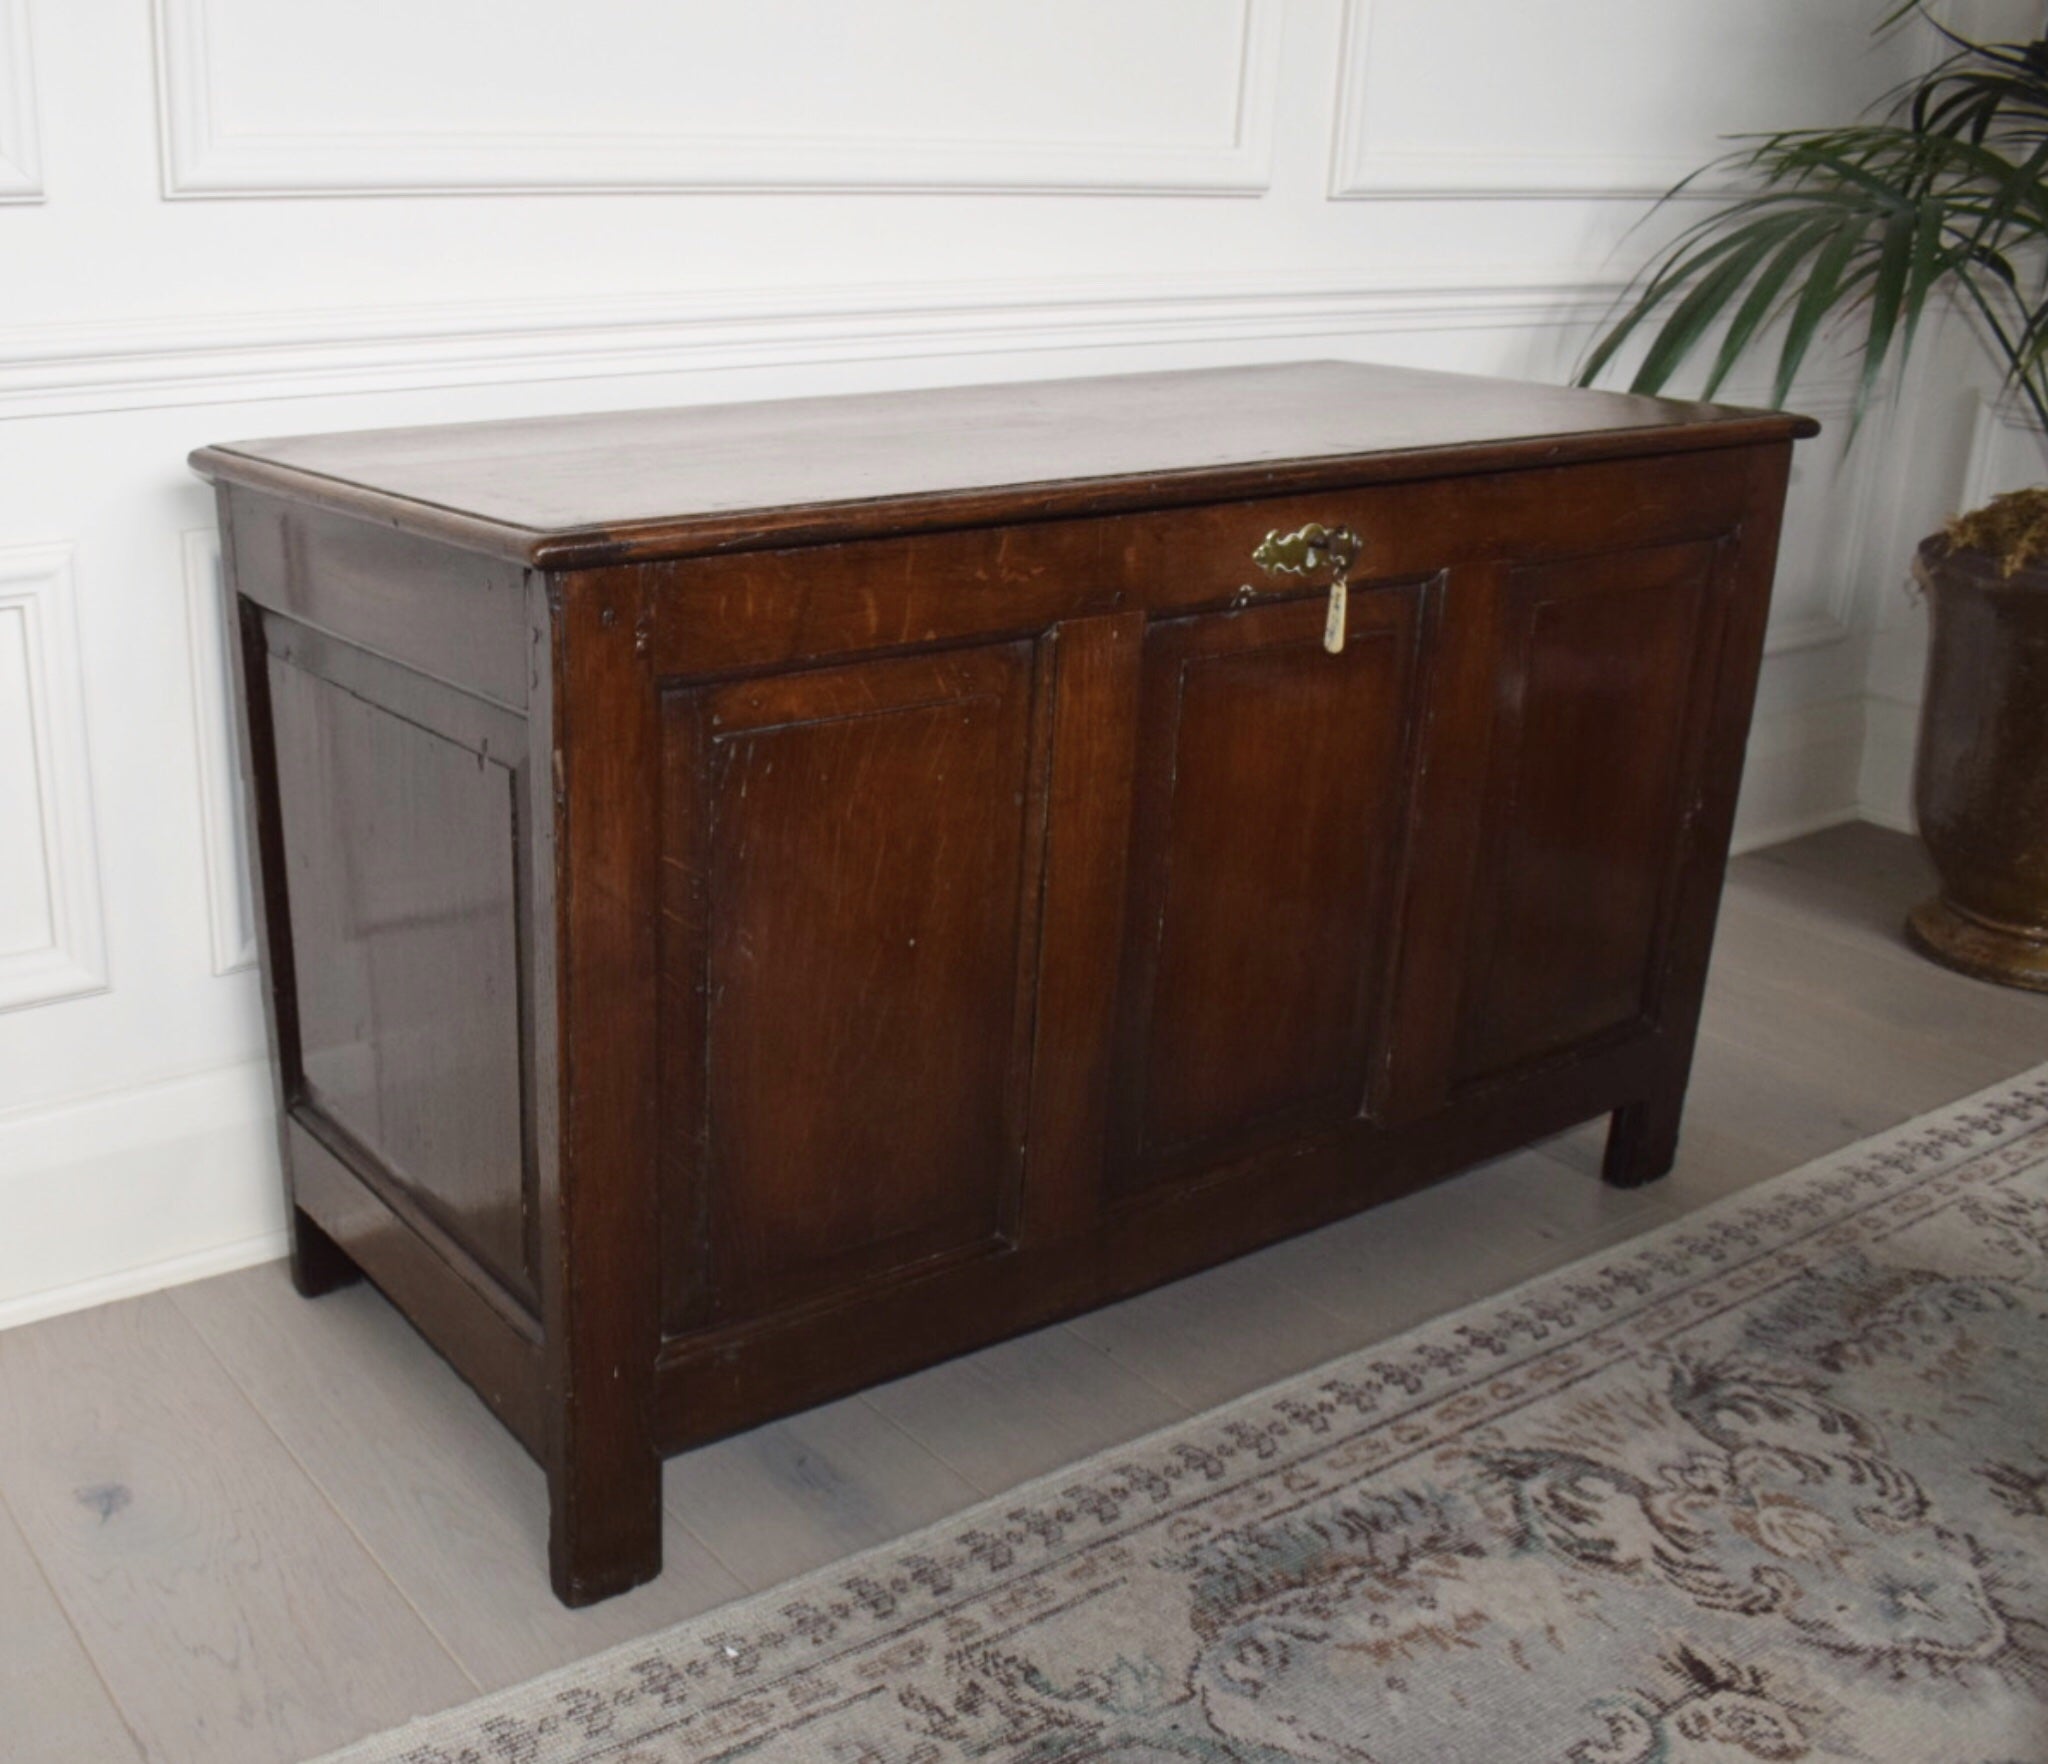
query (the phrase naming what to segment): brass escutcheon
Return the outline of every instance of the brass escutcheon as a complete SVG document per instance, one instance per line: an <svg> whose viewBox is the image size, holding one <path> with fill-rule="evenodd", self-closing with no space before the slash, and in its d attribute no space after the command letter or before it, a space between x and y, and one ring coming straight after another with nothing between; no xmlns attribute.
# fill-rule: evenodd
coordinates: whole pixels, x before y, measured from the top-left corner
<svg viewBox="0 0 2048 1764"><path fill-rule="evenodd" d="M1347 573L1362 551L1364 542L1348 526L1327 527L1320 523L1309 523L1291 533L1270 532L1254 551L1252 560L1270 575L1309 576L1328 565L1340 577Z"/></svg>

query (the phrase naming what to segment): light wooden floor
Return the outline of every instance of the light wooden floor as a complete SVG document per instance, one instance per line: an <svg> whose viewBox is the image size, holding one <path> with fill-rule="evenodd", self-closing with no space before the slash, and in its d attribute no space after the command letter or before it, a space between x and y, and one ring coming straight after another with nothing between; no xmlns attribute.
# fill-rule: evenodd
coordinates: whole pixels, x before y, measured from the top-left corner
<svg viewBox="0 0 2048 1764"><path fill-rule="evenodd" d="M666 1473L667 1570L658 1583L586 1613L564 1612L546 1591L540 1473L379 1297L361 1287L306 1305L275 1265L0 1334L0 1755L29 1764L147 1759L213 1764L293 1761L639 1634L933 1520L1010 1485L1354 1348L2048 1059L2048 1000L1977 985L1920 962L1895 930L1927 876L1910 840L1854 825L1739 860L1732 870L1680 1167L1667 1183L1628 1195L1598 1185L1599 1129L1582 1130L1402 1202L1164 1290L671 1462Z"/></svg>

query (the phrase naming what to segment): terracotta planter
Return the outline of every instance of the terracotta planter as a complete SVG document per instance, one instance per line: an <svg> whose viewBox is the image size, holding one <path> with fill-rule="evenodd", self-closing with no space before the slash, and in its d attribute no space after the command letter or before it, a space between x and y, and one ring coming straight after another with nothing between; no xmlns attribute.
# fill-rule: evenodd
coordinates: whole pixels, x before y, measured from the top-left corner
<svg viewBox="0 0 2048 1764"><path fill-rule="evenodd" d="M2048 992L2048 568L2029 566L2007 579L1985 554L1954 550L1938 535L1919 549L1920 577L1930 597L1932 632L1918 752L1916 799L1920 830L1941 878L1941 893L1910 914L1907 934L1922 951L1950 967L2003 984Z"/></svg>

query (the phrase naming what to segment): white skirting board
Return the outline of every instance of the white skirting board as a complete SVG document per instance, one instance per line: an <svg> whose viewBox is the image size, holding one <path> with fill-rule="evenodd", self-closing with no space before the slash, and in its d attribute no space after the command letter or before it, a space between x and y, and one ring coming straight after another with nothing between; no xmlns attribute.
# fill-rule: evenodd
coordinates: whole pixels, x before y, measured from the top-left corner
<svg viewBox="0 0 2048 1764"><path fill-rule="evenodd" d="M1760 712L1752 727L1732 846L1738 855L1859 817L1859 778L1865 731L1863 698L1854 697L1816 704L1800 705L1774 714Z"/></svg>
<svg viewBox="0 0 2048 1764"><path fill-rule="evenodd" d="M1879 825L1905 831L1914 831L1913 784L1920 706L1875 693L1866 702L1867 731L1860 772L1859 803L1862 817Z"/></svg>
<svg viewBox="0 0 2048 1764"><path fill-rule="evenodd" d="M243 1064L0 1116L0 1328L20 1324L275 1258L285 1253L284 1222L267 1073L259 1064Z"/></svg>

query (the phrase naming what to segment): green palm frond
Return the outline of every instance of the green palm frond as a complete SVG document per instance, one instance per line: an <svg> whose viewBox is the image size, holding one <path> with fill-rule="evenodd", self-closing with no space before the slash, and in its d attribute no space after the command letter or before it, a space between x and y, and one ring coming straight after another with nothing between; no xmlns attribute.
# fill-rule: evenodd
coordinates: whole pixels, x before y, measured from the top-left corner
<svg viewBox="0 0 2048 1764"><path fill-rule="evenodd" d="M1753 136L1670 192L1667 202L1712 173L1730 179L1741 192L1683 230L1632 284L1585 360L1580 383L1597 379L1632 340L1647 339L1631 390L1657 393L1713 339L1704 395L1713 396L1740 362L1781 330L1771 398L1780 405L1829 322L1858 329L1862 361L1854 415L1859 421L1890 365L1906 361L1930 305L1952 297L1979 322L2004 358L2012 384L2048 425L2048 286L2024 281L2015 263L2036 261L2048 229L2048 36L2023 43L1978 43L1929 18L1950 50L1929 71L1891 95L1879 120ZM1887 27L1925 8L1910 0L1885 21Z"/></svg>

